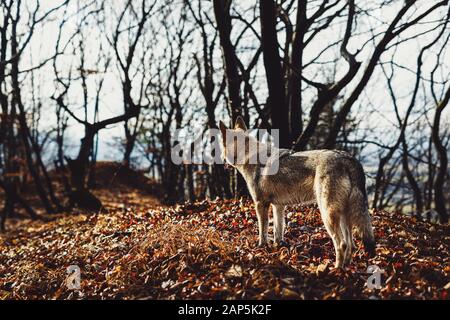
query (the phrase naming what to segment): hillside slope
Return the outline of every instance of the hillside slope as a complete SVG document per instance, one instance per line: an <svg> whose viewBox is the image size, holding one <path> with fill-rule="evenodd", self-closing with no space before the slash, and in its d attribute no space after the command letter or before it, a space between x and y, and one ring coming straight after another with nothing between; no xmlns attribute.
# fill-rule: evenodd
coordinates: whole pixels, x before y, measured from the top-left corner
<svg viewBox="0 0 450 320"><path fill-rule="evenodd" d="M13 231L0 236L0 299L91 299L122 298L169 299L184 298L269 299L273 298L294 299L391 298L448 299L450 285L449 228L416 221L411 218L385 212L374 212L373 217L378 243L376 258L368 260L362 249L355 253L353 264L345 271L333 269L334 250L316 209L308 207L288 208L287 247L256 249L257 231L255 211L251 202L234 200L206 201L172 207L158 207L154 198L145 198L136 192L107 197L109 213L69 215L50 222L19 222ZM65 284L66 268L70 265L79 265L81 272L81 291L68 290ZM384 270L381 289L370 290L365 286L368 276L366 272L369 265L377 265Z"/></svg>

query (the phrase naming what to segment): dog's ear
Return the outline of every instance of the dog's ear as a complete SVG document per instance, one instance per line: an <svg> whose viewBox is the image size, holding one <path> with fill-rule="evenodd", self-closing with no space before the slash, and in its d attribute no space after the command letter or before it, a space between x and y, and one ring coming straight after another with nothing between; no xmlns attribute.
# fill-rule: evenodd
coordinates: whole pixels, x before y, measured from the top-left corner
<svg viewBox="0 0 450 320"><path fill-rule="evenodd" d="M235 129L241 129L245 131L247 131L247 127L242 117L240 116L238 116L236 120L235 127Z"/></svg>
<svg viewBox="0 0 450 320"><path fill-rule="evenodd" d="M221 132L224 145L226 145L226 132L228 129L226 125L221 121L219 123L219 127Z"/></svg>

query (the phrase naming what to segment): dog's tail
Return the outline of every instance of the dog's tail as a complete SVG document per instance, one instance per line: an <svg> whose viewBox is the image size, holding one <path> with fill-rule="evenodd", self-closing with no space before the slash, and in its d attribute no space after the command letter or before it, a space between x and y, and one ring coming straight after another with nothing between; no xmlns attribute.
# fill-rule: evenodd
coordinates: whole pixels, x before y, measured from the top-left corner
<svg viewBox="0 0 450 320"><path fill-rule="evenodd" d="M376 244L372 227L371 218L368 211L368 203L366 190L365 185L365 176L364 171L361 164L357 161L357 169L354 173L356 178L357 188L359 192L356 192L357 196L355 200L356 210L358 211L357 218L358 216L356 226L360 235L361 235L364 246L365 251L368 253L369 257L375 256L375 250Z"/></svg>
<svg viewBox="0 0 450 320"><path fill-rule="evenodd" d="M369 257L374 257L375 255L375 250L376 244L372 228L371 220L369 214L368 216L368 212L366 212L360 221L358 228L361 235L364 246L365 251L368 253Z"/></svg>

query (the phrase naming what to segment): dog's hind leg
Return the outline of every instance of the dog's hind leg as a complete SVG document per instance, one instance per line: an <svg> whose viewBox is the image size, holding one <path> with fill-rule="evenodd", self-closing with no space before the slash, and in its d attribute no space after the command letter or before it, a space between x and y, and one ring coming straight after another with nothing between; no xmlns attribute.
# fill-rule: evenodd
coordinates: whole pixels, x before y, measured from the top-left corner
<svg viewBox="0 0 450 320"><path fill-rule="evenodd" d="M345 252L347 249L347 245L341 229L341 224L342 210L336 205L333 206L333 202L330 198L331 193L329 192L330 186L331 188L330 182L325 179L316 178L315 185L316 198L324 225L332 240L335 250L336 257L335 266L337 268L343 268L345 261Z"/></svg>
<svg viewBox="0 0 450 320"><path fill-rule="evenodd" d="M274 239L274 243L279 244L283 244L285 225L284 210L284 206L282 205L273 205L272 203L273 213L273 221Z"/></svg>
<svg viewBox="0 0 450 320"><path fill-rule="evenodd" d="M340 218L338 214L331 208L327 208L325 211L325 215L322 216L323 221L326 228L328 232L332 239L335 250L336 258L335 267L340 268L344 267L345 261L345 252L347 248L344 237L341 230L340 225Z"/></svg>
<svg viewBox="0 0 450 320"><path fill-rule="evenodd" d="M343 267L344 263L344 252L346 248L345 243L343 240L343 236L340 228L339 217L333 210L332 208L327 208L323 202L318 201L318 203L322 219L325 227L332 240L334 246L336 258L335 267L339 268Z"/></svg>
<svg viewBox="0 0 450 320"><path fill-rule="evenodd" d="M259 233L259 241L258 246L263 246L267 244L268 240L268 214L269 204L266 203L261 201L255 201L255 204L258 221Z"/></svg>
<svg viewBox="0 0 450 320"><path fill-rule="evenodd" d="M353 241L352 234L352 228L348 221L345 221L345 218L342 218L340 224L341 228L341 232L343 236L343 240L345 243L344 260L344 264L348 264L352 262L352 251L354 243Z"/></svg>

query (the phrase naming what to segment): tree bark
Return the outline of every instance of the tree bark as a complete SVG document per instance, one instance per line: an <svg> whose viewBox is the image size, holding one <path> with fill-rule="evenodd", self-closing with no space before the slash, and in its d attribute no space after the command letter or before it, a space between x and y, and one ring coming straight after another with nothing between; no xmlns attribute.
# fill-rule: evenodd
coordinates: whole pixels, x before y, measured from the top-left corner
<svg viewBox="0 0 450 320"><path fill-rule="evenodd" d="M423 210L423 203L422 194L419 186L410 168L409 169L408 152L408 148L407 146L405 136L402 144L403 144L402 164L405 172L406 177L412 189L415 202L416 209L416 213L420 214Z"/></svg>
<svg viewBox="0 0 450 320"><path fill-rule="evenodd" d="M278 49L279 45L277 37L277 31L276 27L277 21L277 8L276 3L272 0L260 0L261 39L265 70L269 94L268 101L267 101L270 112L272 124L272 129L279 129L279 144L281 148L290 148L292 141L289 132L289 110L286 102L285 89L285 84L280 54Z"/></svg>
<svg viewBox="0 0 450 320"><path fill-rule="evenodd" d="M35 211L30 207L26 200L21 197L17 192L14 187L9 184L4 180L0 179L0 187L4 190L6 198L5 199L4 209L3 210L0 217L0 232L5 231L5 224L7 217L13 213L15 203L20 204L30 217L31 219L35 220L39 218Z"/></svg>
<svg viewBox="0 0 450 320"><path fill-rule="evenodd" d="M434 192L435 208L439 216L441 223L448 223L448 213L446 208L446 204L444 192L444 185L446 181L448 166L448 160L447 151L440 138L440 122L442 113L444 109L448 104L450 99L450 86L445 94L444 98L437 106L433 122L432 131L432 139L435 147L438 154L439 162L439 167L437 172L436 179L434 185Z"/></svg>
<svg viewBox="0 0 450 320"><path fill-rule="evenodd" d="M18 106L20 113L18 114L19 124L19 131L22 142L25 149L25 153L27 164L34 181L38 195L44 207L48 213L53 213L54 209L47 196L47 193L43 185L38 171L32 158L33 151L30 145L29 136L29 130L25 115L25 109L22 103L21 93L19 81L19 66L20 56L18 51L17 26L19 20L18 16L12 25L11 48L11 54L16 57L11 62L11 73L13 92L13 98L11 103ZM19 17L20 7L18 3L17 10L17 14ZM55 203L59 204L59 203L55 198ZM37 155L39 159L41 157Z"/></svg>
<svg viewBox="0 0 450 320"><path fill-rule="evenodd" d="M304 37L308 27L308 23L306 14L307 10L307 1L299 0L298 2L296 27L292 46L292 50L290 62L290 70L287 97L289 112L290 135L293 140L299 137L303 129L302 118L302 73L303 61Z"/></svg>
<svg viewBox="0 0 450 320"><path fill-rule="evenodd" d="M215 16L219 33L220 41L225 68L226 77L228 90L229 106L231 110L231 115L233 124L239 115L242 115L240 92L240 86L241 82L238 70L237 56L233 45L230 38L232 30L230 12L231 0L213 0Z"/></svg>

